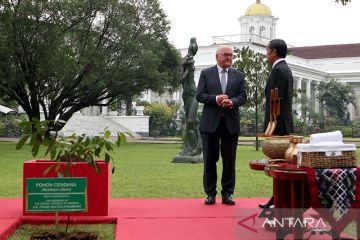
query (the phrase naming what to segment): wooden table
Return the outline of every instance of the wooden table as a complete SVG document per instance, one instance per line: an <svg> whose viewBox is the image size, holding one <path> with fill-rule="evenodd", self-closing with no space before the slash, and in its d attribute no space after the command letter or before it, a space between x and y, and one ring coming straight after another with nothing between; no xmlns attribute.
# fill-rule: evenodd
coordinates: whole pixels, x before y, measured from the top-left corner
<svg viewBox="0 0 360 240"><path fill-rule="evenodd" d="M275 218L278 220L292 218L303 220L303 214L307 209L311 207L310 200L310 191L306 172L304 171L294 169L280 168L276 163L273 168L270 164L264 168L265 174L273 178L273 191L275 211ZM292 233L294 234L294 239L302 239L303 237L304 230L299 224L294 227L277 229L276 234L276 239L283 239L287 234Z"/></svg>
<svg viewBox="0 0 360 240"><path fill-rule="evenodd" d="M305 171L297 170L296 167L288 169L278 164L269 164L269 160L263 159L265 160L255 160L249 163L249 167L254 170L266 172L265 174L273 178L273 191L275 211L275 217L278 219L293 217L302 219L302 214L304 210L310 207L310 196L309 185L307 179L307 174ZM302 239L304 229L298 228L287 229L281 229L276 231L276 239L283 239L288 234L292 232L294 235L295 239Z"/></svg>
<svg viewBox="0 0 360 240"><path fill-rule="evenodd" d="M293 167L289 168L283 167L279 164L270 165L270 164L264 167L264 173L273 178L273 189L275 212L275 217L278 219L291 217L302 220L303 218L303 214L307 209L312 207L311 200L310 186L309 185L307 172L303 170ZM303 239L305 229L298 225L297 226L288 228L276 229L276 239L284 239L287 234L292 233L294 234L294 239ZM357 235L360 233L360 219L359 208L353 208L345 218L351 220L356 219ZM341 232L340 222L329 222L332 232L332 239L340 239L340 230ZM321 219L322 217L332 215L326 208L317 210L320 214ZM345 222L343 226L346 226Z"/></svg>
<svg viewBox="0 0 360 240"><path fill-rule="evenodd" d="M260 160L256 160L249 162L249 165L250 169L258 171L264 171L264 169L269 162L268 159L264 159Z"/></svg>

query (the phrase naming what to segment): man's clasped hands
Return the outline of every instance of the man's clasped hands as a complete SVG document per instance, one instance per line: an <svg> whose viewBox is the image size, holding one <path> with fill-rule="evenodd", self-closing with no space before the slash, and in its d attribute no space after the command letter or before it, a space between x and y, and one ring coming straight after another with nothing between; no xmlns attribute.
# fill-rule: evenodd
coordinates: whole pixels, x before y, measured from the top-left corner
<svg viewBox="0 0 360 240"><path fill-rule="evenodd" d="M217 95L216 98L217 104L223 108L232 108L233 106L233 102L229 99L227 95L221 94L223 95Z"/></svg>

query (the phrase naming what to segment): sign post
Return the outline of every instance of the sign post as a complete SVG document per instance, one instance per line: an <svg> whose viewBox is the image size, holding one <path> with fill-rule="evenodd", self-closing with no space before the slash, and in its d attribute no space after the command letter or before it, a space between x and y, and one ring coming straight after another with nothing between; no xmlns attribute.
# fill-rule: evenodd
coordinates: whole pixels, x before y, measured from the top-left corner
<svg viewBox="0 0 360 240"><path fill-rule="evenodd" d="M77 178L68 177L64 178L26 178L26 211L31 212L76 212L87 211L87 178Z"/></svg>

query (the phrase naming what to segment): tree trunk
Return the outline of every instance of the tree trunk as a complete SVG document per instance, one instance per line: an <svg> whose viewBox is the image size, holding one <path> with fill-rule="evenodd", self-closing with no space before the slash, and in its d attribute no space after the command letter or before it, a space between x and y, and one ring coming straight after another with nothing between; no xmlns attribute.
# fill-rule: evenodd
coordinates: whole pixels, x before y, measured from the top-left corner
<svg viewBox="0 0 360 240"><path fill-rule="evenodd" d="M124 101L127 101L125 102L126 104L126 114L127 116L131 116L132 114L132 99L130 98Z"/></svg>
<svg viewBox="0 0 360 240"><path fill-rule="evenodd" d="M256 139L255 141L256 151L260 150L259 149L259 141L257 133L258 133L258 89L256 85L255 92L255 125Z"/></svg>

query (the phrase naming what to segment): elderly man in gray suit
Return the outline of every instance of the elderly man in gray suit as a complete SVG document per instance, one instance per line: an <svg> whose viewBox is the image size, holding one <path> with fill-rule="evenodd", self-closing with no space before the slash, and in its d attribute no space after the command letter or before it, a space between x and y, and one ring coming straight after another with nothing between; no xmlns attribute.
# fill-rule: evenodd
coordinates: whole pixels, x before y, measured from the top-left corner
<svg viewBox="0 0 360 240"><path fill-rule="evenodd" d="M233 48L226 45L222 45L217 48L216 55L217 65L203 70L200 75L197 91L197 100L204 104L200 125L200 129L202 137L203 143L204 173L203 179L204 189L207 196L205 200L205 205L210 205L215 204L217 176L217 162L219 158L220 151L221 153L223 168L221 181L222 189L222 204L232 205L236 204L232 197L235 186L235 167L237 143L240 130L239 107L246 102L246 91L244 74L233 68L231 68L233 55Z"/></svg>

